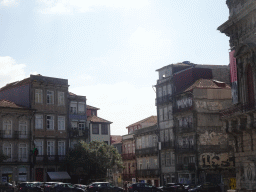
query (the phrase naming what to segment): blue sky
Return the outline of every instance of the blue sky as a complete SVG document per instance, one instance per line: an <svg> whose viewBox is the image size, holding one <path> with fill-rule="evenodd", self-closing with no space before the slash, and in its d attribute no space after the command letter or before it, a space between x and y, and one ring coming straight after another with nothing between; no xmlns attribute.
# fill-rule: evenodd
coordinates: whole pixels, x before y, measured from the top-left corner
<svg viewBox="0 0 256 192"><path fill-rule="evenodd" d="M87 104L100 108L99 116L112 122L110 134L119 135L127 134L126 126L152 115L156 115L155 98L155 93L152 87L156 82L158 75L155 70L169 64L185 61L190 61L197 64L210 64L227 65L229 61L228 55L229 43L228 38L216 29L228 19L228 9L224 0L207 1L203 0L90 0L0 0L0 65L2 69L0 73L0 86L13 81L20 80L32 74L39 74L52 77L69 79L70 91L76 94L87 96Z"/></svg>

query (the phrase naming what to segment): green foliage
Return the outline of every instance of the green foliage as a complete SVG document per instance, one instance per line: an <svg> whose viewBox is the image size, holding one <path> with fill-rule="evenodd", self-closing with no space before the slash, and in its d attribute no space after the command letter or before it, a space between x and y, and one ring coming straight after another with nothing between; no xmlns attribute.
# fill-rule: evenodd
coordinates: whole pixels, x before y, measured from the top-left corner
<svg viewBox="0 0 256 192"><path fill-rule="evenodd" d="M97 179L106 177L107 169L112 169L114 166L118 168L123 168L123 164L121 156L118 152L117 149L112 146L105 144L107 143L101 142L93 141L88 144L83 141L82 141L72 150L67 154L66 164L68 167L70 172L74 174L81 175L82 175L86 178Z"/></svg>

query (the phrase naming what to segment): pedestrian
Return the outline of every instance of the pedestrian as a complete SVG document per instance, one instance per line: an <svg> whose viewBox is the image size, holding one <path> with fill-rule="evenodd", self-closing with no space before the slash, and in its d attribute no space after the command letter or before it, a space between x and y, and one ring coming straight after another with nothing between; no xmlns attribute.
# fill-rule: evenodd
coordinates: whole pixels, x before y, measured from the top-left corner
<svg viewBox="0 0 256 192"><path fill-rule="evenodd" d="M129 192L127 190L127 181L125 181L124 186L124 188L125 192Z"/></svg>

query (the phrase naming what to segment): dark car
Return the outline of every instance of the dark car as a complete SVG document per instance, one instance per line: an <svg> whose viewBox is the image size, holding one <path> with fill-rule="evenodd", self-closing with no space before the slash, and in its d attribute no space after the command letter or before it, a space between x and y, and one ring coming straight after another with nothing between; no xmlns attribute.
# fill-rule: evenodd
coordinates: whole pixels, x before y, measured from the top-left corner
<svg viewBox="0 0 256 192"><path fill-rule="evenodd" d="M19 183L17 187L18 188L18 192L33 192L31 191L36 192L41 192L41 188L39 184L37 183L39 182L21 182L23 183Z"/></svg>
<svg viewBox="0 0 256 192"><path fill-rule="evenodd" d="M194 184L186 184L188 185L184 185L185 191L186 192L188 192L189 189L192 189L196 187L198 185Z"/></svg>
<svg viewBox="0 0 256 192"><path fill-rule="evenodd" d="M222 191L220 186L216 184L210 183L203 183L205 184L198 185L194 188L188 190L188 192L220 192Z"/></svg>
<svg viewBox="0 0 256 192"><path fill-rule="evenodd" d="M79 188L77 188L73 185L69 183L55 183L57 184L53 184L50 188L52 189L49 191L60 192L84 192L83 189Z"/></svg>
<svg viewBox="0 0 256 192"><path fill-rule="evenodd" d="M124 190L122 188L118 187L116 187L112 185L108 182L95 182L90 184L89 184L87 188L87 192L124 192Z"/></svg>
<svg viewBox="0 0 256 192"><path fill-rule="evenodd" d="M163 190L159 188L153 186L147 183L136 183L134 184L133 184L128 188L129 192L163 192Z"/></svg>
<svg viewBox="0 0 256 192"><path fill-rule="evenodd" d="M184 185L180 183L168 183L164 186L163 186L162 190L165 192L184 192L186 191Z"/></svg>
<svg viewBox="0 0 256 192"><path fill-rule="evenodd" d="M1 190L8 192L13 192L14 190L14 185L13 187L12 183L7 183L9 182L1 184L0 185L0 190L3 191Z"/></svg>

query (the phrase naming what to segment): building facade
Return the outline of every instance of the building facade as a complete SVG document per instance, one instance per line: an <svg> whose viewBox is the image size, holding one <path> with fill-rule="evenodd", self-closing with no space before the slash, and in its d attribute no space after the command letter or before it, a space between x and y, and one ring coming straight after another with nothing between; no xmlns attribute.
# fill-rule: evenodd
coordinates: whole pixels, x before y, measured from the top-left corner
<svg viewBox="0 0 256 192"><path fill-rule="evenodd" d="M33 156L32 152L31 143L32 132L31 128L32 124L32 119L34 111L24 107L19 106L12 102L4 100L1 100L0 103L1 116L0 121L0 146L3 152L8 158L1 163L0 172L1 178L1 182L5 183L6 182L16 182L26 181L30 179L33 166L32 161Z"/></svg>
<svg viewBox="0 0 256 192"><path fill-rule="evenodd" d="M232 70L231 76L233 105L231 107L221 111L221 116L226 125L225 127L230 136L230 142L233 142L235 147L235 156L236 176L233 188L239 191L251 191L256 189L256 171L255 140L256 136L255 132L256 118L255 104L256 76L256 28L256 2L253 0L227 0L226 3L229 9L229 17L227 21L217 28L222 32L226 34L230 38L229 42L231 50L230 53L230 66Z"/></svg>
<svg viewBox="0 0 256 192"><path fill-rule="evenodd" d="M176 157L176 169L179 182L184 184L212 182L221 186L225 192L229 187L229 180L234 177L235 173L234 150L232 144L228 142L228 135L223 127L223 123L220 119L219 110L230 106L232 101L231 96L231 89L229 85L219 81L207 79L200 79L180 94L175 95L173 113L175 123Z"/></svg>
<svg viewBox="0 0 256 192"><path fill-rule="evenodd" d="M31 178L32 180L43 181L51 180L47 172L55 172L60 171L62 162L64 161L68 146L68 131L67 127L68 123L68 80L48 77L37 75L30 75L29 78L16 82L8 84L0 89L0 98L14 102L19 105L35 110L35 112L32 118L31 131L31 138L32 142L30 148L38 148L38 156L32 159Z"/></svg>
<svg viewBox="0 0 256 192"><path fill-rule="evenodd" d="M137 174L136 174L138 182L143 182L148 183L154 186L159 187L160 181L159 161L158 156L159 156L158 145L158 132L157 123L155 123L155 125L138 129L134 131L134 137L136 145L135 151L137 164Z"/></svg>

